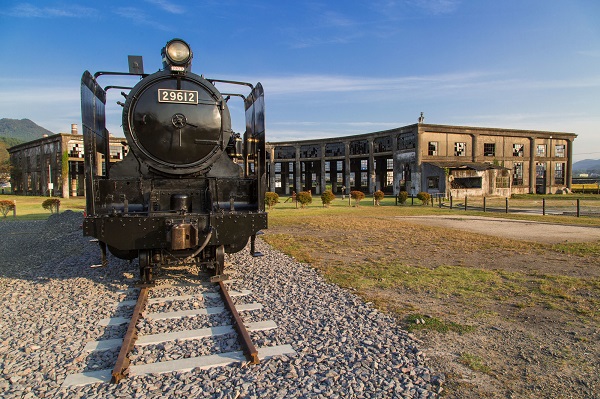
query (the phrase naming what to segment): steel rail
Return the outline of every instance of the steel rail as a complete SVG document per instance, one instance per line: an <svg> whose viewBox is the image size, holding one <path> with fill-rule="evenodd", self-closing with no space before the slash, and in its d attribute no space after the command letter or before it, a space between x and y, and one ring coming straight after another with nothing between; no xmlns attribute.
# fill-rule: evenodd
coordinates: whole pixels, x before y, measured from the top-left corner
<svg viewBox="0 0 600 399"><path fill-rule="evenodd" d="M147 302L148 297L149 287L142 287L140 290L139 296L130 322L114 368L112 372L112 376L111 383L117 383L127 376L130 362L129 355L133 348L138 336L136 324L141 317Z"/></svg>
<svg viewBox="0 0 600 399"><path fill-rule="evenodd" d="M234 320L233 326L237 330L242 345L242 349L248 361L253 364L259 364L258 352L252 341L244 323L237 310L236 309L223 281L218 282L220 289L221 295L228 310L232 313Z"/></svg>

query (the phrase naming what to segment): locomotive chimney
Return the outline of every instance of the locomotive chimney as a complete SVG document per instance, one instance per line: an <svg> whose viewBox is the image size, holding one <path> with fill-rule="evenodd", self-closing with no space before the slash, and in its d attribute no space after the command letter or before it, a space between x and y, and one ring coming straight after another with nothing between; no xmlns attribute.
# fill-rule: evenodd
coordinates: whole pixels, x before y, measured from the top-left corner
<svg viewBox="0 0 600 399"><path fill-rule="evenodd" d="M77 124L71 124L71 134L75 135L78 134L78 129Z"/></svg>

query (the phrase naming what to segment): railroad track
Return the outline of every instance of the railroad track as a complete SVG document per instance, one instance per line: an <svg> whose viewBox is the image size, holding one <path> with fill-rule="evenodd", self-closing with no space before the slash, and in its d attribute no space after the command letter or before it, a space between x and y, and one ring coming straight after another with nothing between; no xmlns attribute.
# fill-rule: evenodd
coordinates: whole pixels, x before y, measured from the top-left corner
<svg viewBox="0 0 600 399"><path fill-rule="evenodd" d="M62 387L78 386L101 382L112 382L116 383L129 376L191 371L196 368L205 369L243 362L258 364L260 360L280 355L287 355L296 353L290 345L280 345L260 348L256 348L251 339L250 332L270 330L278 327L272 320L250 323L245 323L239 313L263 309L260 303L234 304L233 297L243 297L252 293L246 290L230 291L224 282L219 282L217 291L162 296L160 291L173 286L140 287L137 300L122 301L116 305L121 308L134 306L132 317L115 317L99 320L100 324L107 327L129 323L123 339L111 339L89 342L85 347L83 356L89 353L120 349L116 362L113 369L91 370L76 374L67 375ZM173 360L159 361L147 363L131 361L132 354L137 348L176 342L199 340L236 333L242 350L222 352L207 355L186 357ZM232 324L189 329L173 328L168 327L169 321L200 316L208 316L230 312ZM148 306L181 303L186 303L190 309L153 312L145 310ZM141 321L146 323L161 322L163 332L154 334L144 334L139 332ZM214 304L220 301L220 305L199 307L189 305L190 300L194 305L201 302L206 305L209 301Z"/></svg>

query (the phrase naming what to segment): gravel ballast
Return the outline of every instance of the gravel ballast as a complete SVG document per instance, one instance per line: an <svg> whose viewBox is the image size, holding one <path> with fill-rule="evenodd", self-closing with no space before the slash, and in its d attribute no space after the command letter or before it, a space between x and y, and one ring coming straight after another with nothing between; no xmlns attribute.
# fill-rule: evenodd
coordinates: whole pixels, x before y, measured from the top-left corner
<svg viewBox="0 0 600 399"><path fill-rule="evenodd" d="M99 262L100 250L81 231L82 214L68 211L44 221L0 221L0 295L4 312L0 326L0 398L64 398L97 397L166 398L195 397L236 398L436 398L443 378L430 371L415 339L399 328L391 317L376 310L348 291L327 283L309 266L300 263L257 240L257 249L266 256L252 259L247 250L227 257L233 280L229 287L234 290L250 290L252 294L235 298L236 304L260 302L264 309L242 313L245 322L275 320L277 329L250 333L257 347L290 344L297 355L273 357L256 365L238 364L210 369L132 377L116 385L103 383L65 388L61 386L67 375L113 367L117 351L89 354L82 351L88 341L123 337L126 326L104 327L98 324L99 319L130 315L131 308L116 307L116 303L133 298L126 292L137 280L137 264L110 257L108 268L89 268ZM188 357L204 353L203 340L161 345L156 355L142 350L137 358ZM202 306L196 298L178 305L154 305L158 309L186 308ZM222 350L236 350L236 344L230 335L222 338ZM180 329L197 328L190 318L182 318ZM218 325L230 323L228 316L207 321ZM170 288L164 291L170 295L183 294L185 290ZM154 332L157 327L144 324L144 329ZM175 355L164 352L174 347L179 348Z"/></svg>

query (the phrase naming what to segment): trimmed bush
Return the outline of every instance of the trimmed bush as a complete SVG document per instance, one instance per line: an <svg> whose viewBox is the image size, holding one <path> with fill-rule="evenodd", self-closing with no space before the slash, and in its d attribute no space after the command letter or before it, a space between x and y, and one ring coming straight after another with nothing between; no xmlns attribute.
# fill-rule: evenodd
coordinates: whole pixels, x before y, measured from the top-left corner
<svg viewBox="0 0 600 399"><path fill-rule="evenodd" d="M297 200L301 205L302 208L311 203L312 203L312 195L310 191L302 191L297 194Z"/></svg>
<svg viewBox="0 0 600 399"><path fill-rule="evenodd" d="M422 205L428 205L431 198L430 194L426 192L420 192L417 194L417 198L422 202Z"/></svg>
<svg viewBox="0 0 600 399"><path fill-rule="evenodd" d="M385 194L380 190L378 190L373 194L375 202L375 206L380 206L380 201L384 198Z"/></svg>
<svg viewBox="0 0 600 399"><path fill-rule="evenodd" d="M355 200L355 206L357 206L358 207L361 200L365 198L365 196L363 192L362 191L354 190L355 191L351 191L350 194L351 198Z"/></svg>
<svg viewBox="0 0 600 399"><path fill-rule="evenodd" d="M266 192L265 195L265 203L267 206L269 210L278 203L279 203L279 196L277 193L273 192Z"/></svg>
<svg viewBox="0 0 600 399"><path fill-rule="evenodd" d="M331 203L336 197L331 190L325 190L321 195L321 199L324 206L328 207Z"/></svg>
<svg viewBox="0 0 600 399"><path fill-rule="evenodd" d="M398 194L398 202L401 204L405 204L406 200L407 202L408 196L409 196L407 191L400 191Z"/></svg>
<svg viewBox="0 0 600 399"><path fill-rule="evenodd" d="M60 203L60 199L56 198L48 198L42 203L42 207L47 210L48 210L52 213L58 213L59 211Z"/></svg>
<svg viewBox="0 0 600 399"><path fill-rule="evenodd" d="M0 200L0 213L2 213L3 217L6 218L8 213L9 212L14 210L15 209L15 205L13 201L7 200Z"/></svg>

